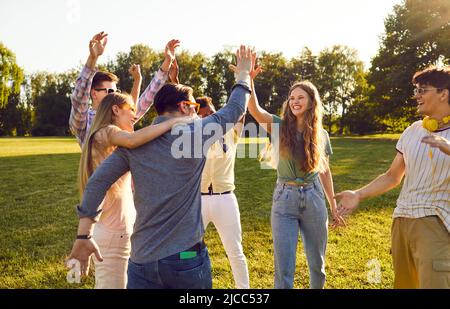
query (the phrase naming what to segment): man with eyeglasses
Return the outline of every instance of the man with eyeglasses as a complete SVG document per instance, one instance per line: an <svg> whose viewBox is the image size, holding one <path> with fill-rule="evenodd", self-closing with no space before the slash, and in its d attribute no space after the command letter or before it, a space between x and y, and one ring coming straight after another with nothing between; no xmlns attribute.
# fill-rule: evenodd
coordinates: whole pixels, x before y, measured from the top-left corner
<svg viewBox="0 0 450 309"><path fill-rule="evenodd" d="M396 146L397 154L389 170L367 185L355 191L344 191L335 195L340 199L338 206L340 216L350 214L363 199L376 196L395 188L405 178L401 192L397 200L392 228L391 245L395 277L394 288L450 288L450 142L450 66L440 69L431 67L415 74L412 81L419 114L427 117L422 121L415 122L403 132ZM424 120L436 121L432 129L424 125Z"/></svg>
<svg viewBox="0 0 450 309"><path fill-rule="evenodd" d="M79 234L91 235L95 219L101 210L99 206L111 184L127 171L131 171L135 187L135 196L136 220L131 238L131 255L128 266L128 288L178 288L189 289L212 288L211 268L208 252L203 239L204 231L201 214L201 200L200 187L202 172L206 159L206 154L203 150L216 141L240 119L245 112L250 96L250 69L252 65L251 49L242 45L236 55L237 61L236 83L225 106L218 112L189 124L177 127L146 144L136 149L119 148L99 166L87 184L81 205L78 209L80 220L78 230ZM160 123L170 118L195 114L197 104L194 99L192 87L168 83L156 94L154 105L158 115L154 123ZM80 261L82 274L87 275L89 256L94 253L101 261L101 255L95 242L92 238L75 241L70 258L74 258ZM180 147L188 152L180 157L176 153ZM196 152L196 147L200 147L200 156Z"/></svg>
<svg viewBox="0 0 450 309"><path fill-rule="evenodd" d="M96 66L97 60L104 52L107 42L107 34L102 31L94 36L89 43L89 49L90 53L86 63L76 81L75 87L71 97L72 106L69 121L69 125L71 132L75 135L81 148L87 135L99 105L105 96L111 93L118 91L117 86L119 80L117 76L109 72L97 71ZM139 98L139 95L142 79L139 65L133 64L130 68L129 72L133 79L133 86L131 91L131 95L136 105L136 115L138 120L143 117L153 104L154 97L157 92L164 84L168 77L168 73L175 58L175 48L179 46L179 40L172 40L167 43L165 50L165 59L159 70L156 73L148 86ZM89 106L90 98L93 105Z"/></svg>

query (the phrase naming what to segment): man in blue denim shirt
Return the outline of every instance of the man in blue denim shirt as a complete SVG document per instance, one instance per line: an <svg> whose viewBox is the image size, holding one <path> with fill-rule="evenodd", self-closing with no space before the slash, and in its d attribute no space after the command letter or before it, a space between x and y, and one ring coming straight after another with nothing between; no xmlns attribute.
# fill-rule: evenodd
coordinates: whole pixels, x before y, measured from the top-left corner
<svg viewBox="0 0 450 309"><path fill-rule="evenodd" d="M89 258L92 253L101 261L102 257L94 240L90 238L96 218L101 211L99 206L110 186L127 171L131 171L134 182L135 192L134 198L137 216L131 241L132 246L128 272L128 288L212 288L210 263L207 249L202 240L204 231L201 219L201 204L200 185L202 172L208 147L220 138L227 130L231 129L244 113L250 96L250 79L249 74L252 64L251 49L241 46L237 53L237 83L234 87L227 103L220 111L208 117L200 119L188 125L178 127L147 144L135 149L119 148L97 168L87 184L81 205L78 209L80 220L77 239L74 244L70 257L80 261L82 274L87 276L89 265ZM191 87L168 84L163 86L155 97L154 105L159 115L153 123L160 123L168 118L196 113L191 106L196 106Z"/></svg>

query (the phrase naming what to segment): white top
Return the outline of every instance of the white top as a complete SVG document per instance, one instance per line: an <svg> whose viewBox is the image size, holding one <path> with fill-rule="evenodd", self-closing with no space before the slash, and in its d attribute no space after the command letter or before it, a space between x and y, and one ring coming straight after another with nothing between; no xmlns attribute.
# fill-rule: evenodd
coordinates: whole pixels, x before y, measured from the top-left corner
<svg viewBox="0 0 450 309"><path fill-rule="evenodd" d="M450 128L445 129L431 133L422 127L422 121L417 121L405 130L401 136L396 146L397 150L402 153L405 163L405 180L400 194L397 201L397 206L394 211L393 217L418 218L435 215L439 217L450 233L450 156L445 154L437 148L433 148L426 144L421 143L421 139L426 136L432 134L444 137L450 140ZM430 159L430 150L432 154Z"/></svg>

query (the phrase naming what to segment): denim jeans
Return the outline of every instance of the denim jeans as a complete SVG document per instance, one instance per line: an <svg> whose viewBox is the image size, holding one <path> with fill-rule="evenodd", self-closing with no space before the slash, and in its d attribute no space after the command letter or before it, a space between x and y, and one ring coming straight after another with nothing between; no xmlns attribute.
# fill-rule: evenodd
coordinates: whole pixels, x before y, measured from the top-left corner
<svg viewBox="0 0 450 309"><path fill-rule="evenodd" d="M211 266L207 248L205 246L194 258L180 259L175 255L153 262L142 264L135 263L130 258L128 268L128 280L127 289L211 289L212 285Z"/></svg>
<svg viewBox="0 0 450 309"><path fill-rule="evenodd" d="M323 288L325 283L325 255L328 233L328 217L323 190L318 178L313 183L304 187L293 186L278 183L274 191L271 217L272 233L274 245L275 281L275 288L293 288L294 276L296 264L296 253L299 230L302 237L310 275L310 288Z"/></svg>

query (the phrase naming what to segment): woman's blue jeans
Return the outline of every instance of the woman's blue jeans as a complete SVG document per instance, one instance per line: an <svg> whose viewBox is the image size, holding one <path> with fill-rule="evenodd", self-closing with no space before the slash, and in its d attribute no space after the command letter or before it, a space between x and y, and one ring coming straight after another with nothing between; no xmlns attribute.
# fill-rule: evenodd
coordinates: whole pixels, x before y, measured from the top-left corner
<svg viewBox="0 0 450 309"><path fill-rule="evenodd" d="M271 218L272 232L274 248L275 280L274 278L275 288L293 288L294 276L296 264L296 253L299 231L301 234L309 269L310 279L310 288L323 288L325 283L325 255L328 233L328 215L325 202L323 189L318 177L313 183L302 187L278 183L274 191Z"/></svg>

